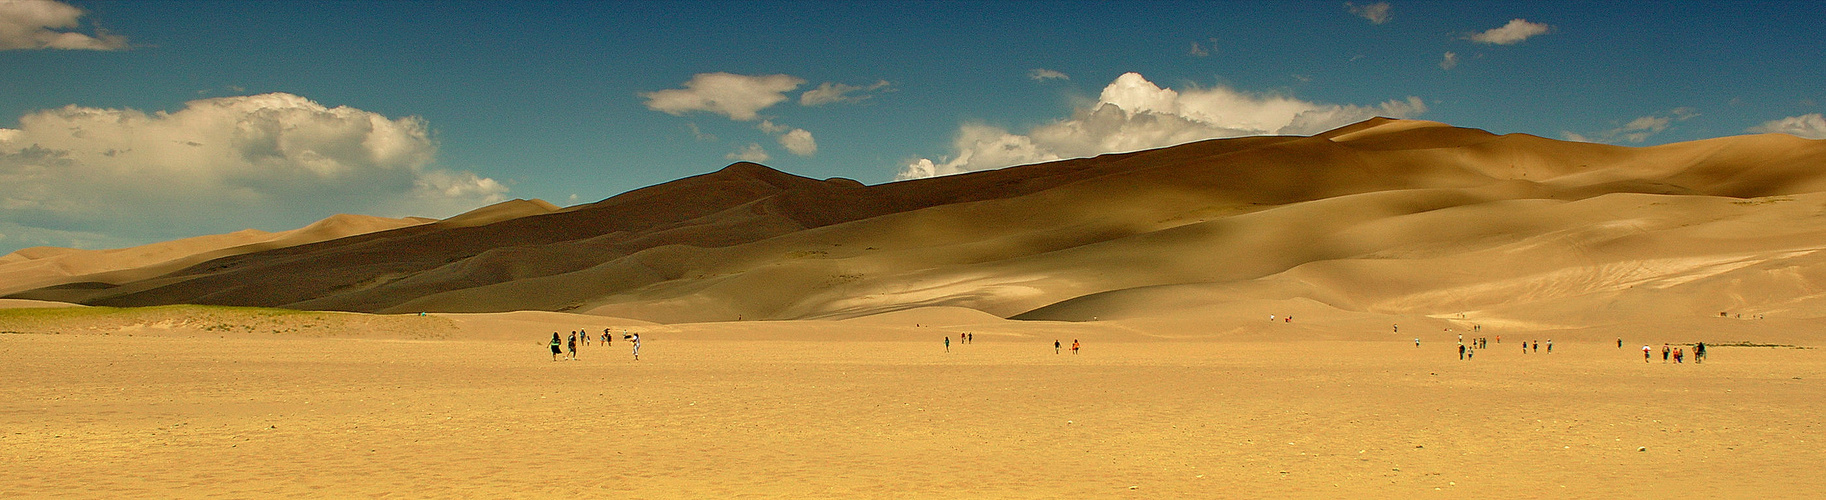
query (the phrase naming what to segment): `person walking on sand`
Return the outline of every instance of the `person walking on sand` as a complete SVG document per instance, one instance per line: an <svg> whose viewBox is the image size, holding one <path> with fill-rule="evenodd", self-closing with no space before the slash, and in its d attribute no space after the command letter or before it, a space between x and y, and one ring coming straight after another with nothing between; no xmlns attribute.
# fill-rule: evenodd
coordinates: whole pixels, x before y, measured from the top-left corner
<svg viewBox="0 0 1826 500"><path fill-rule="evenodd" d="M1664 363L1667 363L1669 359L1671 353L1671 349L1668 344L1664 343L1664 346L1662 350L1662 354Z"/></svg>
<svg viewBox="0 0 1826 500"><path fill-rule="evenodd" d="M634 360L639 361L640 349L642 344L640 336L637 332L631 335L630 341L632 344L632 352Z"/></svg>
<svg viewBox="0 0 1826 500"><path fill-rule="evenodd" d="M568 359L573 360L577 360L577 336L574 331L568 338L568 343L569 355Z"/></svg>
<svg viewBox="0 0 1826 500"><path fill-rule="evenodd" d="M1677 364L1683 363L1684 355L1682 348L1676 348L1673 355L1674 357L1674 362Z"/></svg>
<svg viewBox="0 0 1826 500"><path fill-rule="evenodd" d="M1414 343L1416 347L1417 348L1421 347L1421 343L1420 339L1416 337L1415 339L1414 337Z"/></svg>
<svg viewBox="0 0 1826 500"><path fill-rule="evenodd" d="M1460 361L1465 359L1466 350L1467 350L1465 345L1461 343L1458 346L1458 353L1460 357Z"/></svg>
<svg viewBox="0 0 1826 500"><path fill-rule="evenodd" d="M606 347L612 345L612 340L611 329L605 328L602 334L602 341Z"/></svg>
<svg viewBox="0 0 1826 500"><path fill-rule="evenodd" d="M1620 337L1618 338L1617 339L1617 348L1622 348L1623 344L1623 342Z"/></svg>
<svg viewBox="0 0 1826 500"><path fill-rule="evenodd" d="M1055 354L1060 354L1061 348L1061 343L1059 340L1055 340L1055 345L1054 343L1055 350Z"/></svg>
<svg viewBox="0 0 1826 500"><path fill-rule="evenodd" d="M1533 340L1533 352L1538 353L1540 349L1540 344L1539 340L1535 340L1534 342Z"/></svg>
<svg viewBox="0 0 1826 500"><path fill-rule="evenodd" d="M1550 338L1547 342L1547 351L1550 355L1553 349L1553 342Z"/></svg>
<svg viewBox="0 0 1826 500"><path fill-rule="evenodd" d="M1697 342L1694 348L1694 356L1696 363L1703 363L1706 356L1706 345L1702 342Z"/></svg>
<svg viewBox="0 0 1826 500"><path fill-rule="evenodd" d="M1645 344L1642 348L1642 350L1644 357L1645 363L1649 363L1651 358L1651 352L1652 350L1650 346Z"/></svg>
<svg viewBox="0 0 1826 500"><path fill-rule="evenodd" d="M554 332L549 345L552 355L552 361L558 361L558 356L562 351L562 342L558 333Z"/></svg>
<svg viewBox="0 0 1826 500"><path fill-rule="evenodd" d="M1072 350L1075 355L1079 353L1080 345L1079 340L1075 339L1072 345Z"/></svg>
<svg viewBox="0 0 1826 500"><path fill-rule="evenodd" d="M944 337L944 342L945 352L950 352L949 347L951 344L951 339L948 335Z"/></svg>

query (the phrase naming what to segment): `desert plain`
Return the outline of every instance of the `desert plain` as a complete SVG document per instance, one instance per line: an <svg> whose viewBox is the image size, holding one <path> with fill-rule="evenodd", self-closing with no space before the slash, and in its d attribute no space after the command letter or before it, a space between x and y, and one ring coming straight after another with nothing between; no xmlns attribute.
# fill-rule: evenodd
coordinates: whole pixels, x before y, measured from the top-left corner
<svg viewBox="0 0 1826 500"><path fill-rule="evenodd" d="M0 441L10 465L0 470L9 497L274 497L924 498L939 497L1057 498L1460 497L1527 498L1809 498L1823 485L1826 358L1792 322L1721 319L1688 327L1557 332L1552 351L1523 351L1517 342L1549 339L1485 329L1467 336L1493 339L1469 361L1458 359L1455 321L1417 318L1399 333L1303 319L1268 321L1224 332L1149 331L1119 322L1018 322L966 310L936 308L840 321L733 322L671 325L558 313L367 315L178 307L79 313L20 308L2 311ZM617 338L580 346L577 361L553 361L545 346L551 332L608 330ZM1662 363L1660 344L1697 341L1757 345L1713 347L1706 362ZM622 332L643 334L643 355L635 361ZM1643 343L1656 347L1652 363L1642 360Z"/></svg>
<svg viewBox="0 0 1826 500"><path fill-rule="evenodd" d="M1245 137L871 186L844 179L809 180L750 162L572 207L517 199L442 220L342 215L287 232L248 231L111 250L28 248L0 258L0 489L7 497L1176 498L1817 498L1826 483L1826 341L1826 142L1770 133L1630 149L1381 117L1309 137ZM553 333L608 331L569 361L546 350ZM638 361L623 334L643 338ZM1662 346L1687 356L1663 362Z"/></svg>

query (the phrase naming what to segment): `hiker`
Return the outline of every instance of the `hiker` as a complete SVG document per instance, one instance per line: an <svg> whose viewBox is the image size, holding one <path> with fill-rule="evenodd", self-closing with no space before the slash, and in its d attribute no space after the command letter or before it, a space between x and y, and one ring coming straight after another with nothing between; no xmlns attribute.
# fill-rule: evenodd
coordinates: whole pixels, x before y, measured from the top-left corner
<svg viewBox="0 0 1826 500"><path fill-rule="evenodd" d="M1054 346L1055 348L1055 354L1060 354L1061 348L1061 343L1059 340L1055 340Z"/></svg>
<svg viewBox="0 0 1826 500"><path fill-rule="evenodd" d="M632 348L632 352L634 360L638 361L641 347L641 339L639 333L634 333L631 338Z"/></svg>
<svg viewBox="0 0 1826 500"><path fill-rule="evenodd" d="M562 353L562 342L558 333L554 332L549 345L552 355L552 360L557 361L558 360L557 356Z"/></svg>
<svg viewBox="0 0 1826 500"><path fill-rule="evenodd" d="M1706 345L1702 342L1698 342L1694 348L1694 356L1696 363L1703 363L1706 356Z"/></svg>

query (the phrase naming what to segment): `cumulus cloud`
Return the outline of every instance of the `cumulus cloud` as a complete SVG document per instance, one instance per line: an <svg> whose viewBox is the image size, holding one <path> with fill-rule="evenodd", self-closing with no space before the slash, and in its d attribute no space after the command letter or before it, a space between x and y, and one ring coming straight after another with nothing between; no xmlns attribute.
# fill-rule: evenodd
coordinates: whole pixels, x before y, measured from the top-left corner
<svg viewBox="0 0 1826 500"><path fill-rule="evenodd" d="M779 143L791 153L803 157L809 157L816 153L817 145L811 133L803 129L793 129L777 137Z"/></svg>
<svg viewBox="0 0 1826 500"><path fill-rule="evenodd" d="M0 0L0 50L24 50L47 49L115 51L128 48L127 38L99 31L93 36L71 31L58 31L79 27L79 19L86 13L77 7L51 0Z"/></svg>
<svg viewBox="0 0 1826 500"><path fill-rule="evenodd" d="M756 163L765 162L771 158L764 148L757 143L749 143L749 144L724 156L727 160L744 161Z"/></svg>
<svg viewBox="0 0 1826 500"><path fill-rule="evenodd" d="M1475 42L1502 45L1511 45L1519 43L1531 37L1550 32L1552 27L1546 24L1529 22L1524 19L1513 19L1503 26L1478 33L1472 34L1466 38Z"/></svg>
<svg viewBox="0 0 1826 500"><path fill-rule="evenodd" d="M1036 81L1055 80L1070 80L1067 74L1054 70L1039 68L1029 70L1028 77Z"/></svg>
<svg viewBox="0 0 1826 500"><path fill-rule="evenodd" d="M785 74L754 76L717 72L697 74L683 84L683 89L671 89L642 93L648 108L677 116L696 111L721 114L738 121L756 120L758 111L787 100L786 94L806 82L802 79Z"/></svg>
<svg viewBox="0 0 1826 500"><path fill-rule="evenodd" d="M954 138L951 155L936 160L923 158L907 163L897 177L903 180L1100 154L1154 148L1206 139L1271 134L1309 135L1377 116L1404 118L1423 114L1427 108L1417 96L1368 106L1314 103L1279 94L1245 92L1223 87L1179 91L1160 87L1136 73L1126 73L1104 88L1097 101L1074 111L1073 116L1032 128L1023 135L985 124L964 124Z"/></svg>
<svg viewBox="0 0 1826 500"><path fill-rule="evenodd" d="M273 94L193 100L176 112L94 108L72 105L23 115L18 129L0 129L0 218L31 228L38 234L106 234L123 241L145 242L248 228L291 229L331 214L346 212L396 216L411 215L444 216L502 199L508 189L499 182L470 173L436 168L437 147L425 122L417 117L392 118L347 106L328 108L296 94Z"/></svg>
<svg viewBox="0 0 1826 500"><path fill-rule="evenodd" d="M1784 133L1808 139L1826 139L1826 119L1819 112L1769 121L1754 127L1750 127L1747 131L1755 133Z"/></svg>
<svg viewBox="0 0 1826 500"><path fill-rule="evenodd" d="M1376 25L1385 24L1390 18L1390 4L1386 2L1381 2L1364 5L1356 5L1350 2L1345 2L1345 7L1352 14L1365 19Z"/></svg>
<svg viewBox="0 0 1826 500"><path fill-rule="evenodd" d="M800 97L800 105L805 106L817 106L833 103L848 103L861 102L874 96L867 92L883 91L889 88L891 84L885 80L881 80L873 84L864 86L850 85L839 83L827 82L820 84L817 88L804 92Z"/></svg>
<svg viewBox="0 0 1826 500"><path fill-rule="evenodd" d="M1444 53L1443 57L1439 65L1444 70L1450 70L1454 68L1458 65L1458 57L1456 53L1448 51Z"/></svg>

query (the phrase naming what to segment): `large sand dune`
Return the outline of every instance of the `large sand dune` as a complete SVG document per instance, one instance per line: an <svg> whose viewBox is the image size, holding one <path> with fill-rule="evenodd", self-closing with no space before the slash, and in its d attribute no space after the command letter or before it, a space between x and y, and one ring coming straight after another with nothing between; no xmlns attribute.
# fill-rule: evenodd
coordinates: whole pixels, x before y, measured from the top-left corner
<svg viewBox="0 0 1826 500"><path fill-rule="evenodd" d="M1554 328L1663 317L1698 317L1723 312L1791 318L1821 318L1826 274L1815 256L1826 230L1826 142L1770 134L1636 148L1559 141L1520 134L1499 135L1432 122L1376 119L1310 137L1259 137L1205 141L1168 148L875 186L801 178L748 163L566 209L529 202L504 204L454 219L281 248L155 265L126 260L111 264L112 276L20 291L12 297L121 307L184 303L397 313L537 310L578 312L667 323L767 319L849 318L924 307L962 307L1006 318L1077 320L1228 312L1252 300L1300 301L1343 313L1408 316L1462 315L1522 327Z"/></svg>

